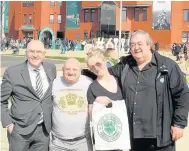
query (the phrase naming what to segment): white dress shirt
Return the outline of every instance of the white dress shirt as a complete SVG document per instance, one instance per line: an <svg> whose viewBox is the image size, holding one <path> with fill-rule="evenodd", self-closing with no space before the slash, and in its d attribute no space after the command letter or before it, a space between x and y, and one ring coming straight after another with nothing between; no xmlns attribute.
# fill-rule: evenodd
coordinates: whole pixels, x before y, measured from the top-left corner
<svg viewBox="0 0 189 151"><path fill-rule="evenodd" d="M41 64L39 68L38 68L42 79L43 87L43 96L47 90L49 86L49 83L47 78L46 73L44 70L43 66ZM27 64L28 68L31 81L32 86L36 92L36 80L37 72L33 70L36 69L30 65L29 62Z"/></svg>

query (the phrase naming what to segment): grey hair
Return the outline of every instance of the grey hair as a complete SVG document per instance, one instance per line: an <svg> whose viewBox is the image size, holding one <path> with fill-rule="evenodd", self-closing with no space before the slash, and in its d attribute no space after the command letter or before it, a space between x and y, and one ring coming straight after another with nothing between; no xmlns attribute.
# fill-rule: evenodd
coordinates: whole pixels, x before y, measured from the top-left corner
<svg viewBox="0 0 189 151"><path fill-rule="evenodd" d="M146 41L147 45L150 45L150 48L153 53L154 51L154 44L152 39L149 34L149 33L144 30L138 30L136 31L132 33L131 33L129 41L130 46L132 44L130 43L132 38L136 36L137 35L144 35L146 37Z"/></svg>

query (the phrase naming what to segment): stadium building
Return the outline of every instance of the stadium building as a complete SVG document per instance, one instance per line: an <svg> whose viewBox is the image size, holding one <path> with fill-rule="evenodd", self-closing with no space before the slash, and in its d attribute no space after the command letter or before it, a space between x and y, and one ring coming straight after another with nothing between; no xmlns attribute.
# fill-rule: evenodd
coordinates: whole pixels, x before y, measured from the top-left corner
<svg viewBox="0 0 189 151"><path fill-rule="evenodd" d="M119 33L120 13L120 2L116 1L60 1L56 2L52 1L10 1L9 4L8 27L8 36L18 39L22 39L24 37L30 37L36 39L41 39L49 37L52 41L54 47L54 42L56 38L63 38L65 37L72 40L82 40L90 38L102 36L105 37L118 37ZM164 48L168 47L173 43L189 43L189 2L185 1L123 1L122 10L122 37L128 38L130 32L140 29L148 31L152 37L154 41L159 41L160 47Z"/></svg>

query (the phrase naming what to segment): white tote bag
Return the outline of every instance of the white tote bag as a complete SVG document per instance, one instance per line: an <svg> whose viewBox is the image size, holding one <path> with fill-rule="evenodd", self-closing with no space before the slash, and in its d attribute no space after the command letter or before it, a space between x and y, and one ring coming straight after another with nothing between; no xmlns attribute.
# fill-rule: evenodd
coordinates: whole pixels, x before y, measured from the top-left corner
<svg viewBox="0 0 189 151"><path fill-rule="evenodd" d="M93 106L92 115L92 122L94 134L95 142L95 149L98 150L112 150L116 149L125 150L130 149L130 138L128 120L127 112L124 100L119 100L117 101L112 101L112 107L110 108L106 108L106 106L97 102L94 102Z"/></svg>

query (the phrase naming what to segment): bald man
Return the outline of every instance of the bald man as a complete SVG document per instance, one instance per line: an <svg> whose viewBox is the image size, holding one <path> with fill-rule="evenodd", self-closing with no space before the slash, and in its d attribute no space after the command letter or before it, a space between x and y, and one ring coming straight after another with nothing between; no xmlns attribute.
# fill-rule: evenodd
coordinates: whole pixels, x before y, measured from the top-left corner
<svg viewBox="0 0 189 151"><path fill-rule="evenodd" d="M2 112L1 117L1 121L4 128L6 127L7 129L9 144L9 151L26 151L28 150L33 151L48 151L49 141L49 133L51 129L52 123L51 125L52 103L52 87L53 81L56 77L56 69L55 65L48 63L42 62L45 57L45 53L44 46L42 42L37 40L34 40L29 43L27 47L26 54L27 59L24 63L7 68L4 74L1 87L1 108ZM8 107L8 100L10 96L12 105L10 109Z"/></svg>
<svg viewBox="0 0 189 151"><path fill-rule="evenodd" d="M53 106L52 121L53 125L50 137L50 143L49 147L50 151L66 151L70 150L79 151L92 151L92 144L90 134L89 124L88 109L88 103L86 95L88 88L91 83L91 79L82 75L81 74L81 69L79 61L73 58L67 60L62 68L63 72L63 76L60 76L55 79L53 83L53 89L52 93L53 97Z"/></svg>

